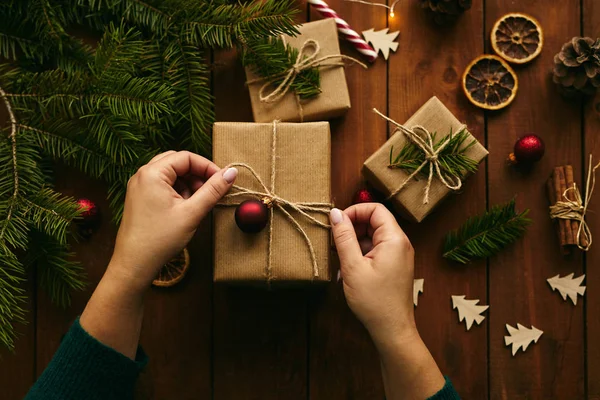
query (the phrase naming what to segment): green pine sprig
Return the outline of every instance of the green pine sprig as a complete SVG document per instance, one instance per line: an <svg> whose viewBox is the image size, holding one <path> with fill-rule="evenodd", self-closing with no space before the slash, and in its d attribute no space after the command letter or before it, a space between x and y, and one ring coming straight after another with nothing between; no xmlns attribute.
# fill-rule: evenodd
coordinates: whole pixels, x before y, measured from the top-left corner
<svg viewBox="0 0 600 400"><path fill-rule="evenodd" d="M464 129L453 135L451 130L449 135L444 136L441 140L436 141L437 133L432 133L432 138L436 151L450 136L450 141L442 150L437 157L441 167L441 172L446 177L450 177L454 176L463 177L467 174L476 172L478 166L478 162L468 157L466 153L476 142L475 138L465 145L465 143L470 136L466 129ZM401 169L410 174L420 167L425 160L425 153L414 143L408 142L398 153L394 158L393 153L393 145L390 150L389 161L388 168L394 168ZM428 176L431 164L427 163L420 172L423 175Z"/></svg>
<svg viewBox="0 0 600 400"><path fill-rule="evenodd" d="M293 67L296 62L300 50L285 44L281 38L268 38L266 39L255 39L244 43L242 54L242 62L245 67L250 67L256 74L265 79L270 79L274 77L278 77L272 83L273 88L277 87L281 84L289 70ZM317 66L301 71L295 78L290 88L302 99L307 99L316 96L321 93L320 84L320 74Z"/></svg>
<svg viewBox="0 0 600 400"><path fill-rule="evenodd" d="M521 237L532 221L525 216L529 213L529 209L517 214L515 210L515 199L505 204L496 206L482 215L470 218L462 227L455 231L449 233L446 237L443 253L443 257L463 264L469 263L472 259L485 258L495 255L501 250Z"/></svg>

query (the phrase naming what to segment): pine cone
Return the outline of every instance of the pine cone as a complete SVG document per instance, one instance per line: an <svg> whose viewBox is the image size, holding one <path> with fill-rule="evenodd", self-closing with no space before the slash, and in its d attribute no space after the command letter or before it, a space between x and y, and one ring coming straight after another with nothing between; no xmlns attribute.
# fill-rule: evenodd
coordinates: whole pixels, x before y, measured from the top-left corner
<svg viewBox="0 0 600 400"><path fill-rule="evenodd" d="M595 41L588 37L574 37L571 41L564 44L560 52L554 56L553 81L559 85L559 89L563 94L570 95L580 94L593 95L600 86L600 38Z"/></svg>
<svg viewBox="0 0 600 400"><path fill-rule="evenodd" d="M436 22L441 23L452 22L463 12L471 8L471 0L420 0L420 1L422 7L430 10L433 14Z"/></svg>

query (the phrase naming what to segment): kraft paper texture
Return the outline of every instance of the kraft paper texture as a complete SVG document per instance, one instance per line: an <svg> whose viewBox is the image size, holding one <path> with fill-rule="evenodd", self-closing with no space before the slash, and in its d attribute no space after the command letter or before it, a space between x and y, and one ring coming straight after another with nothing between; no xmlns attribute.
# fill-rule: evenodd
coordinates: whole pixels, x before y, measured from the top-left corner
<svg viewBox="0 0 600 400"><path fill-rule="evenodd" d="M310 123L277 123L275 194L291 202L331 202L330 128L328 122ZM214 281L266 283L268 258L268 226L261 232L254 234L243 233L237 226L234 219L235 207L217 206L214 211ZM283 281L330 281L329 265L330 231L313 224L297 212L288 210L304 229L313 244L319 268L319 276L314 278L309 249L304 239L282 212L274 208L272 251L272 282ZM273 123L233 123L215 123L213 130L213 162L222 167L235 162L246 163L254 169L266 185L270 188L271 150ZM239 172L235 185L251 189L263 190L249 172L243 168L238 168ZM322 222L328 223L328 215L312 214ZM240 197L228 200L237 204L252 197Z"/></svg>

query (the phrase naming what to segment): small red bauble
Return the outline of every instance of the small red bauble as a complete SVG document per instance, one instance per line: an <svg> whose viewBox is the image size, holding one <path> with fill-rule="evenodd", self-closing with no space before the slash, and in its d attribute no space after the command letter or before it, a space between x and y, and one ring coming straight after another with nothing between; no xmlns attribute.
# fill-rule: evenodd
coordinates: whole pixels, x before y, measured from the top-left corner
<svg viewBox="0 0 600 400"><path fill-rule="evenodd" d="M352 204L367 203L376 201L375 196L366 188L360 188L355 194L353 198Z"/></svg>
<svg viewBox="0 0 600 400"><path fill-rule="evenodd" d="M245 233L256 233L264 229L268 221L268 208L264 202L257 200L246 200L237 206L235 213L235 220L238 227Z"/></svg>
<svg viewBox="0 0 600 400"><path fill-rule="evenodd" d="M86 198L81 198L75 201L78 206L78 210L81 211L82 222L87 223L94 222L98 220L99 216L99 209L96 204L92 201Z"/></svg>
<svg viewBox="0 0 600 400"><path fill-rule="evenodd" d="M538 161L543 157L545 150L545 144L539 136L532 134L527 134L516 141L514 148L514 152L509 155L509 161L513 164L532 164Z"/></svg>

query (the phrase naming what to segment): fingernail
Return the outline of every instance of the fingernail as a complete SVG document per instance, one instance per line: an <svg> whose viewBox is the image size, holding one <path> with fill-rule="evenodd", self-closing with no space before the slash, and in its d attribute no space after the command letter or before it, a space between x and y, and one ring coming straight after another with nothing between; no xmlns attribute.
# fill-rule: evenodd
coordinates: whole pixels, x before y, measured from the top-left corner
<svg viewBox="0 0 600 400"><path fill-rule="evenodd" d="M343 219L342 211L336 208L333 208L330 212L330 219L333 225L336 225L342 221Z"/></svg>
<svg viewBox="0 0 600 400"><path fill-rule="evenodd" d="M227 183L231 183L236 179L238 172L238 170L237 169L232 167L228 169L224 172L223 177Z"/></svg>
<svg viewBox="0 0 600 400"><path fill-rule="evenodd" d="M338 270L337 275L337 281L338 283L342 281L341 270Z"/></svg>

